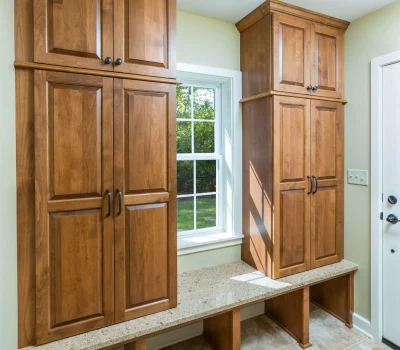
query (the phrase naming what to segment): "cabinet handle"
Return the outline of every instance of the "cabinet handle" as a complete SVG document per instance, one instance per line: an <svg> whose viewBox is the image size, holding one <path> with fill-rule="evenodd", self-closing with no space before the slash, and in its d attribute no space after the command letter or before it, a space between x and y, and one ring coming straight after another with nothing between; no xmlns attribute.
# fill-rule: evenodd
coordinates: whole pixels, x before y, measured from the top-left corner
<svg viewBox="0 0 400 350"><path fill-rule="evenodd" d="M111 191L112 190L108 189L106 191L108 203L108 209L107 216L110 216L111 214Z"/></svg>
<svg viewBox="0 0 400 350"><path fill-rule="evenodd" d="M117 58L115 62L117 66L118 65L120 65L124 62L123 61L121 58Z"/></svg>
<svg viewBox="0 0 400 350"><path fill-rule="evenodd" d="M308 179L310 183L310 191L306 193L308 194L306 195L310 195L312 193L313 189L313 179L309 176L307 176Z"/></svg>
<svg viewBox="0 0 400 350"><path fill-rule="evenodd" d="M307 85L307 89L308 91L313 90L313 86L309 85L308 87Z"/></svg>
<svg viewBox="0 0 400 350"><path fill-rule="evenodd" d="M119 205L118 213L116 214L121 215L122 213L122 191L119 187L117 190Z"/></svg>
<svg viewBox="0 0 400 350"><path fill-rule="evenodd" d="M106 57L104 61L106 64L111 64L112 62L112 58L110 57Z"/></svg>
<svg viewBox="0 0 400 350"><path fill-rule="evenodd" d="M318 192L318 178L317 177L313 175L312 177L315 181L316 182L315 191L311 193L314 194Z"/></svg>
<svg viewBox="0 0 400 350"><path fill-rule="evenodd" d="M318 87L317 86L313 86L312 89L312 91L317 91L318 89Z"/></svg>

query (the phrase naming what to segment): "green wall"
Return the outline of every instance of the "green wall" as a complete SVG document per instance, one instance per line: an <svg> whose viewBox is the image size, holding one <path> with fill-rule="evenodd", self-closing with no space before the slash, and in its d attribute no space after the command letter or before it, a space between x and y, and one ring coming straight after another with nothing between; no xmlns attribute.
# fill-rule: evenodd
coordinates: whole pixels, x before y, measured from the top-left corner
<svg viewBox="0 0 400 350"><path fill-rule="evenodd" d="M346 106L345 113L345 169L366 169L371 170L370 157L370 63L372 58L400 50L400 2L398 1L392 4L352 22L346 33L345 50L345 72L346 76L345 93L346 98L349 102ZM345 258L359 264L360 268L355 277L355 312L370 320L370 186L364 187L345 184Z"/></svg>

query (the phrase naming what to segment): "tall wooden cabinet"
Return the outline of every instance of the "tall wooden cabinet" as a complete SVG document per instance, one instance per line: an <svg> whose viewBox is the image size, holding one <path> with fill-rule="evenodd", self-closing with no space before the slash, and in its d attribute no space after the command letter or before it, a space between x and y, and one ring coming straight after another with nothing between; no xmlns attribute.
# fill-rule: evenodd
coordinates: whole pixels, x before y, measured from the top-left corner
<svg viewBox="0 0 400 350"><path fill-rule="evenodd" d="M349 23L274 0L266 2L238 23L237 27L241 33L241 68L243 75L243 232L242 259L273 278L279 278L343 260L344 249L343 244L344 112L343 37Z"/></svg>
<svg viewBox="0 0 400 350"><path fill-rule="evenodd" d="M16 41L18 205L19 313L19 347L38 345L175 307L177 303L176 150L176 89L175 28L176 0L104 0L94 1L16 0L16 22L18 37ZM34 176L26 174L31 170Z"/></svg>

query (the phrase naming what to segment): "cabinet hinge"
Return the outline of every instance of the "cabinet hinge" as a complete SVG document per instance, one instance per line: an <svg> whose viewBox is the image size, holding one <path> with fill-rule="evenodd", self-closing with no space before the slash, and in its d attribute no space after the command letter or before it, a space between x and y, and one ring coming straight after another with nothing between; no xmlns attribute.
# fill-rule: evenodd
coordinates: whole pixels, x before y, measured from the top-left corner
<svg viewBox="0 0 400 350"><path fill-rule="evenodd" d="M380 220L383 220L383 212L381 212L380 215Z"/></svg>

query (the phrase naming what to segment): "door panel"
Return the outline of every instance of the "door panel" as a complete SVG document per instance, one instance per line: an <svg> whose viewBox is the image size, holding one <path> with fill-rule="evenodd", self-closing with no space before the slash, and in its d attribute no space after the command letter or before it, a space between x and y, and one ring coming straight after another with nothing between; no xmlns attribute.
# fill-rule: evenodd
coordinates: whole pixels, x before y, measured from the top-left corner
<svg viewBox="0 0 400 350"><path fill-rule="evenodd" d="M310 84L310 22L295 17L274 13L273 16L273 63L274 69L273 86L273 90L305 94L310 94L306 87Z"/></svg>
<svg viewBox="0 0 400 350"><path fill-rule="evenodd" d="M124 63L115 66L115 71L128 73L171 78L175 78L176 73L175 60L176 0L115 0L114 13L114 48L115 58L121 58Z"/></svg>
<svg viewBox="0 0 400 350"><path fill-rule="evenodd" d="M343 200L344 144L343 107L342 103L322 101L311 101L311 174L318 178L318 192L315 183L311 203L311 267L315 268L343 260L344 248L344 223Z"/></svg>
<svg viewBox="0 0 400 350"><path fill-rule="evenodd" d="M113 80L108 78L53 72L35 71L35 162L36 196L36 314L37 344L41 344L106 326L114 323L114 226L112 216L107 216L108 208L107 188L113 192L113 159L112 155L113 139Z"/></svg>
<svg viewBox="0 0 400 350"><path fill-rule="evenodd" d="M113 0L88 1L72 0L34 0L34 35L35 45L34 56L35 62L83 68L104 70L111 71L114 67L110 64L105 64L103 60L107 57L113 58L113 26Z"/></svg>
<svg viewBox="0 0 400 350"><path fill-rule="evenodd" d="M116 321L120 322L175 307L177 301L176 278L177 278L176 263L177 258L176 243L177 228L176 221L176 132L175 110L176 90L174 85L115 79L114 90L115 141L114 146L115 161L114 166L114 176L115 186L121 189L121 209L119 205L119 193L115 193L115 209L117 213L115 221L116 249Z"/></svg>
<svg viewBox="0 0 400 350"><path fill-rule="evenodd" d="M274 220L274 259L273 278L278 278L308 270L309 266L310 212L310 183L307 177L310 171L310 101L306 99L275 96L274 101Z"/></svg>
<svg viewBox="0 0 400 350"><path fill-rule="evenodd" d="M312 23L311 26L311 85L315 86L319 89L311 93L314 95L326 97L338 98L342 98L344 93L344 32L333 28Z"/></svg>

